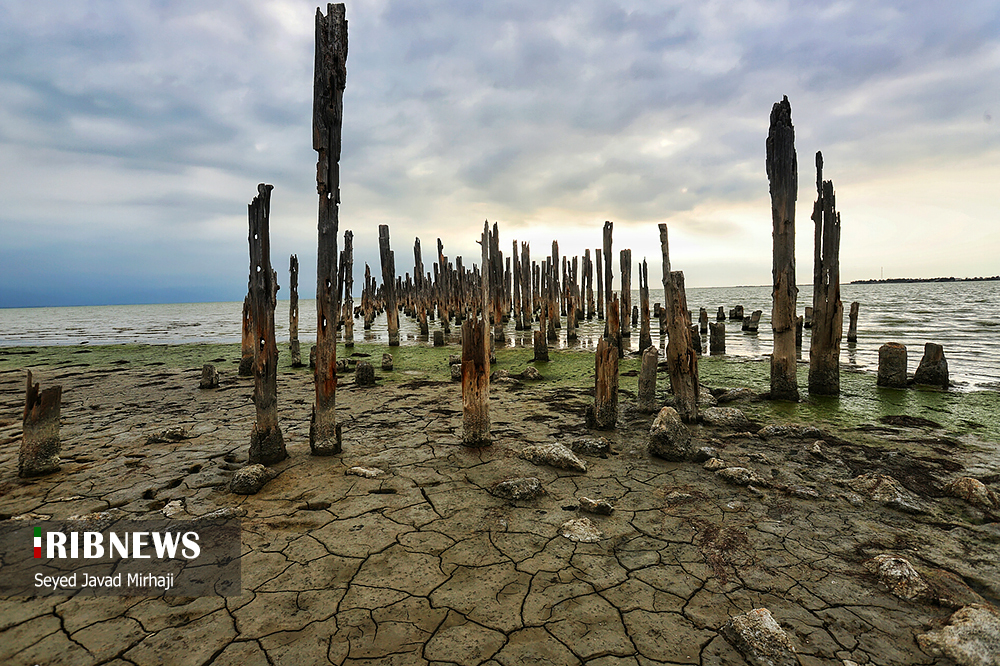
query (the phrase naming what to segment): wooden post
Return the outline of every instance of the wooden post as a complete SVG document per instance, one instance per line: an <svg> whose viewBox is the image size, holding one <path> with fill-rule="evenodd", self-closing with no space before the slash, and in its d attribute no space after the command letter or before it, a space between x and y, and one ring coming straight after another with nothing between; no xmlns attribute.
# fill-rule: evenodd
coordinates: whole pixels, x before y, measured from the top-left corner
<svg viewBox="0 0 1000 666"><path fill-rule="evenodd" d="M726 315L724 306L719 306L717 313L716 320L718 322L722 322L726 321Z"/></svg>
<svg viewBox="0 0 1000 666"><path fill-rule="evenodd" d="M389 342L389 346L399 346L399 323L395 284L396 280L395 276L394 253L390 250L389 225L379 225L379 243L382 274L382 282L385 304Z"/></svg>
<svg viewBox="0 0 1000 666"><path fill-rule="evenodd" d="M532 330L533 310L534 306L533 301L532 275L529 243L521 242L521 255L519 264L521 272L522 295L521 304L522 311L521 318L523 330Z"/></svg>
<svg viewBox="0 0 1000 666"><path fill-rule="evenodd" d="M520 262L520 257L518 251L518 243L515 238L512 242L512 257L513 261L512 278L512 307L515 323L515 331L519 331L524 330L523 312L521 303L522 297L522 272Z"/></svg>
<svg viewBox="0 0 1000 666"><path fill-rule="evenodd" d="M618 414L619 358L618 351L612 341L606 338L601 338L598 343L595 358L595 391L594 424L596 429L601 430L614 429ZM618 306L616 298L614 303L616 311ZM611 316L610 303L608 312Z"/></svg>
<svg viewBox="0 0 1000 666"><path fill-rule="evenodd" d="M836 210L833 183L822 179L823 160L821 152L816 152L817 196L812 217L815 225L813 288L813 322L809 357L810 361L808 383L810 394L825 395L840 395L839 359L843 322L843 306L840 295L839 255L840 237L840 215Z"/></svg>
<svg viewBox="0 0 1000 666"><path fill-rule="evenodd" d="M583 287L586 300L586 311L585 316L588 321L593 319L594 315L595 304L593 282L593 265L589 248L585 249L583 264L583 271L584 275L583 280Z"/></svg>
<svg viewBox="0 0 1000 666"><path fill-rule="evenodd" d="M856 343L858 338L857 331L860 304L856 301L851 303L849 314L849 328L847 338L848 343Z"/></svg>
<svg viewBox="0 0 1000 666"><path fill-rule="evenodd" d="M718 321L709 323L710 332L709 343L709 348L710 354L724 354L726 350L725 339L726 341L726 329L724 321Z"/></svg>
<svg viewBox="0 0 1000 666"><path fill-rule="evenodd" d="M674 407L683 421L689 423L696 422L698 418L698 403L699 393L697 356L692 348L690 336L690 314L687 306L683 272L671 272L670 266L667 224L662 223L658 225L661 244L663 283L668 334L666 357L671 383L671 387L675 400Z"/></svg>
<svg viewBox="0 0 1000 666"><path fill-rule="evenodd" d="M57 385L40 392L40 384L32 381L32 374L30 369L27 373L27 382L25 406L23 416L22 439L18 457L18 477L25 478L39 476L60 470L59 454L61 447L59 432L62 387Z"/></svg>
<svg viewBox="0 0 1000 666"><path fill-rule="evenodd" d="M249 293L245 297L243 306L242 319L241 358L238 370L238 376L252 376L253 372L253 330L251 312L250 298Z"/></svg>
<svg viewBox="0 0 1000 666"><path fill-rule="evenodd" d="M620 253L621 283L621 298L620 337L624 339L631 336L631 324L630 316L632 311L631 290L631 249L622 249Z"/></svg>
<svg viewBox="0 0 1000 666"><path fill-rule="evenodd" d="M299 304L298 299L298 276L299 266L297 255L293 254L290 257L290 299L289 322L289 342L292 367L302 367L300 345L298 337Z"/></svg>
<svg viewBox="0 0 1000 666"><path fill-rule="evenodd" d="M278 353L276 344L274 315L277 284L270 260L269 225L269 205L272 186L261 183L258 187L258 194L248 206L249 228L249 247L252 279L250 292L251 316L253 321L254 371L255 385L253 399L256 410L256 423L251 434L249 454L249 462L271 465L288 457L278 423L277 404L277 371Z"/></svg>
<svg viewBox="0 0 1000 666"><path fill-rule="evenodd" d="M603 280L602 253L602 249L595 249L595 269L597 284L597 317L600 321L605 319L604 297Z"/></svg>
<svg viewBox="0 0 1000 666"><path fill-rule="evenodd" d="M794 145L794 129L792 125L790 105L786 95L781 102L774 104L771 112L769 133L766 142L766 166L772 206L773 246L773 279L772 308L773 352L771 356L771 399L799 401L796 370L795 334L797 290L795 277L795 204L797 197L797 160Z"/></svg>
<svg viewBox="0 0 1000 666"><path fill-rule="evenodd" d="M640 297L641 319L639 349L646 350L652 345L649 298L648 267L645 258L639 268L639 283Z"/></svg>
<svg viewBox="0 0 1000 666"><path fill-rule="evenodd" d="M699 317L699 321L700 333L704 335L708 333L708 321L709 321L707 309L705 308L700 308Z"/></svg>
<svg viewBox="0 0 1000 666"><path fill-rule="evenodd" d="M337 237L339 224L338 207L340 200L339 175L344 91L346 86L347 32L345 4L328 4L328 15L324 16L319 8L316 12L313 123L313 148L318 152L317 173L317 190L319 198L317 271L317 336L314 378L316 398L310 421L310 448L313 455L333 455L341 452L341 437L336 421L336 327L340 314L336 296L339 291L337 283L338 265Z"/></svg>
<svg viewBox="0 0 1000 666"><path fill-rule="evenodd" d="M610 221L606 221L603 230L603 248L605 264L604 267L604 280L605 302L607 306L611 299L612 287L612 263L613 223ZM606 326L605 334L607 335L608 331ZM607 313L604 314L607 318Z"/></svg>
<svg viewBox="0 0 1000 666"><path fill-rule="evenodd" d="M659 355L656 346L648 345L643 353L638 383L638 411L645 413L654 413L658 411L656 400L656 374Z"/></svg>
<svg viewBox="0 0 1000 666"><path fill-rule="evenodd" d="M907 348L899 343L892 342L882 345L879 349L879 359L877 379L877 385L892 388L905 388L907 384Z"/></svg>
<svg viewBox="0 0 1000 666"><path fill-rule="evenodd" d="M489 299L489 278L490 272L488 267L490 235L488 225L484 224L482 236L482 269L480 290L479 317L474 309L462 325L462 359L463 445L476 447L490 444L489 393L490 360Z"/></svg>
<svg viewBox="0 0 1000 666"><path fill-rule="evenodd" d="M354 310L353 299L353 232L345 229L344 236L344 248L342 253L344 266L343 277L343 300L342 315L344 322L344 347L354 347L354 338L353 315Z"/></svg>

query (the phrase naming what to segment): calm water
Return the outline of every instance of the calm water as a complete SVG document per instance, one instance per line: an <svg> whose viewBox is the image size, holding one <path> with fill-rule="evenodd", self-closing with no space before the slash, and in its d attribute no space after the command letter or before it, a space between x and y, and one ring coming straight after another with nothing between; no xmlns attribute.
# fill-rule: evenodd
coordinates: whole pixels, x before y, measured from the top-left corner
<svg viewBox="0 0 1000 666"><path fill-rule="evenodd" d="M877 369L877 347L888 341L900 342L908 347L911 373L915 370L927 341L943 344L952 379L960 388L1000 390L1000 282L953 283L845 285L841 288L845 311L845 336L841 352L842 362L873 371ZM98 345L124 343L171 344L216 342L231 343L240 341L242 302L224 303L176 304L50 308L0 309L0 346L83 344ZM756 309L764 310L758 335L742 334L740 322L727 322L727 354L739 357L762 357L771 351L770 311L771 288L760 287L688 288L688 301L696 316L700 307L706 307L712 322L719 306L743 305L747 314ZM312 299L300 301L300 338L307 347L315 332L315 310ZM603 321L582 322L575 348L592 349L603 330ZM360 319L355 321L355 340L388 343L384 316L377 319L372 330L363 332ZM857 344L846 344L847 313L852 300L861 302ZM429 342L419 339L416 322L401 316L401 338L405 345L425 345ZM288 340L288 301L279 301L276 316L278 341ZM531 346L531 332L514 332L512 322L508 327L508 345ZM800 287L798 311L811 304L811 286ZM627 348L638 351L638 329L626 342ZM808 358L809 330L804 331L803 358ZM662 302L662 290L652 290L650 302ZM653 339L662 346L657 323L653 321ZM566 348L565 330L560 330L561 341L551 346ZM457 341L457 329L452 327L452 341ZM638 304L638 292L633 293L633 304Z"/></svg>

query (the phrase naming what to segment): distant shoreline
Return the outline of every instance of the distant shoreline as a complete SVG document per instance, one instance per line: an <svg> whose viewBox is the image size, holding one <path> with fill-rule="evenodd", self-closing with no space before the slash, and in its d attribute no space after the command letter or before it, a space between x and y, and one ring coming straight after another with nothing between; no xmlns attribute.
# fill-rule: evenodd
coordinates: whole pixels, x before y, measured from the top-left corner
<svg viewBox="0 0 1000 666"><path fill-rule="evenodd" d="M891 278L881 279L853 280L848 284L885 284L908 283L933 283L956 282L971 282L994 281L1000 281L1000 276L994 276L990 277L957 278L953 277L923 278Z"/></svg>

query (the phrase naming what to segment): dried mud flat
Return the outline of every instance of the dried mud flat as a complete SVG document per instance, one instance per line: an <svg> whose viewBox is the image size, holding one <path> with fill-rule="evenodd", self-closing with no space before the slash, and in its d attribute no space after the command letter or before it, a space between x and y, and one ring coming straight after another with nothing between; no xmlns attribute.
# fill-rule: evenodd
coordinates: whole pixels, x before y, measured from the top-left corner
<svg viewBox="0 0 1000 666"><path fill-rule="evenodd" d="M349 376L338 391L338 414L344 425L344 454L326 459L309 456L308 426L313 387L303 371L279 373L279 411L289 455L259 495L230 494L229 480L245 464L253 418L252 381L224 371L221 389L199 390L200 369L52 368L37 378L64 386L62 471L25 481L16 477L24 376L20 371L0 372L0 519L30 514L60 519L111 510L131 517L190 518L232 506L243 518L243 595L225 598L63 597L0 599L0 659L9 664L709 664L745 664L744 656L719 632L731 617L766 607L786 632L801 664L951 664L952 660L927 652L916 637L942 627L957 607L1000 601L1000 526L997 515L943 492L947 481L971 474L996 491L999 463L974 447L957 447L928 435L918 419L884 431L882 447L851 440L850 434L800 427L766 430L692 426L696 447L714 447L714 461L671 463L649 456L647 442L652 415L637 414L625 401L616 431L595 433L585 427L586 389L546 389L545 383L495 384L490 391L494 445L479 450L461 447L461 398L457 384L420 377L366 389L355 388ZM581 456L587 472L566 471L520 458L525 446L559 443L581 449L606 436L611 453ZM906 558L929 585L918 594L892 587L869 569L872 558L885 554ZM499 481L535 476L546 493L534 500L509 501L490 493ZM599 532L598 541L576 541L563 535L565 523L585 516ZM579 498L606 499L616 508L609 516L583 513ZM726 482L718 469L749 469L749 487ZM346 474L354 465L384 470L375 479Z"/></svg>

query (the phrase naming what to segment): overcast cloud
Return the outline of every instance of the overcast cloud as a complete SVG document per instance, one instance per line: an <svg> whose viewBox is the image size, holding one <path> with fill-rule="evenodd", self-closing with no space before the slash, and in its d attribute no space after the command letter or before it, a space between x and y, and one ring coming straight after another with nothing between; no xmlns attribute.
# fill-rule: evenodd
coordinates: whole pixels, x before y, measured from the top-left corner
<svg viewBox="0 0 1000 666"><path fill-rule="evenodd" d="M420 236L427 266L438 236L449 256L479 257L475 242L484 220L500 222L502 244L525 240L542 259L556 238L564 255L600 246L603 220L615 221L615 248L632 247L634 260L648 259L658 281L658 221L670 226L673 265L694 286L770 283L770 213L763 154L770 107L784 95L790 98L799 161L798 278L805 283L811 274L811 208L815 193L814 152L821 149L843 219L842 278L993 275L999 273L996 195L1000 172L1000 50L1000 10L996 2L772 2L497 2L376 0L348 3L349 49L343 135L341 228L354 230L358 285L367 260L377 274L377 224L389 224L399 273L412 269L412 243ZM0 4L0 306L243 299L248 271L246 206L260 182L272 183L272 261L285 285L289 253L300 255L303 296L311 296L316 237L315 153L310 146L315 3L292 0L265 2L136 1L12 2Z"/></svg>

